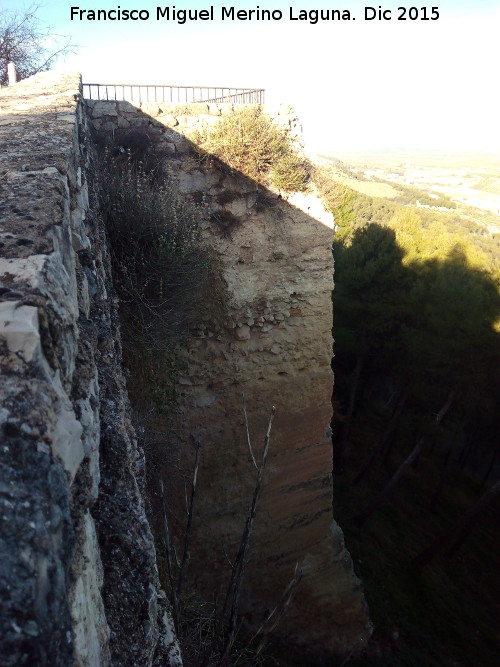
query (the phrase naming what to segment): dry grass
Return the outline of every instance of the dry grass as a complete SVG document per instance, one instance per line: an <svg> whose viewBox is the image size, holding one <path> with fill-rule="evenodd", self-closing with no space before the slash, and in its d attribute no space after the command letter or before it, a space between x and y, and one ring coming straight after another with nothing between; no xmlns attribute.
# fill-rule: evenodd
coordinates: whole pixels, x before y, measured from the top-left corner
<svg viewBox="0 0 500 667"><path fill-rule="evenodd" d="M236 110L233 114L223 117L214 128L206 130L195 137L201 159L209 160L215 157L235 171L239 172L265 186L273 186L287 192L302 191L306 189L309 176L309 165L299 154L293 140L286 131L280 128L257 106L249 106Z"/></svg>
<svg viewBox="0 0 500 667"><path fill-rule="evenodd" d="M147 170L141 161L137 162L126 156L118 159L106 152L101 163L101 206L110 242L115 283L121 303L124 324L130 331L126 336L140 336L148 349L165 349L173 338L178 342L191 326L223 309L223 288L219 270L210 249L201 243L200 226L207 213L206 206L187 201L178 194L174 182L168 175Z"/></svg>

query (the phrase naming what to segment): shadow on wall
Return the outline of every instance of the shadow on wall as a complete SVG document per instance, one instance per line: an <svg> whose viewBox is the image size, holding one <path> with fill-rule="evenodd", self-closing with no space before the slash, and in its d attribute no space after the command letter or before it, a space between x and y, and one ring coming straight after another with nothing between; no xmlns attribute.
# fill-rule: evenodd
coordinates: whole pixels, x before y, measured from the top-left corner
<svg viewBox="0 0 500 667"><path fill-rule="evenodd" d="M255 472L248 446L241 393L245 393L251 438L257 457L262 448L271 406L276 407L266 478L252 537L252 548L240 608L245 621L254 628L275 607L299 563L303 577L286 617L274 633L290 645L301 646L317 660L361 647L371 632L362 592L343 542L343 535L332 519L332 456L330 430L332 382L332 256L333 220L312 193L286 194L251 179L213 156L203 155L190 137L202 137L234 113L231 105L152 105L142 111L127 102L86 102L100 144L107 147L115 165L128 165L129 160L149 173L157 191L163 187L158 174L167 172L177 189L176 200L188 199L196 211L193 233L216 257L225 282L223 318L191 308L179 327L186 341L176 349L173 362L170 345L154 345L144 350L138 336L124 342L132 376L128 383L138 411L150 415L156 403L155 417L149 417L150 491L157 522L160 526L159 480L165 484L173 529L179 542L184 531L185 488L191 484L195 442L202 447L191 542L188 590L208 601L221 594L229 574L228 561L234 558L254 489ZM175 432L161 433L169 419L158 414L158 400L171 401L179 412ZM274 116L289 132L295 121L291 111ZM122 318L125 322L137 313L137 304L122 302ZM170 371L164 370L169 363L175 366L175 383L165 380ZM153 375L143 373L146 356L154 369ZM128 224L122 233L128 240L136 233ZM161 289L175 292L178 286L173 282ZM146 215L138 217L142 229L147 229Z"/></svg>

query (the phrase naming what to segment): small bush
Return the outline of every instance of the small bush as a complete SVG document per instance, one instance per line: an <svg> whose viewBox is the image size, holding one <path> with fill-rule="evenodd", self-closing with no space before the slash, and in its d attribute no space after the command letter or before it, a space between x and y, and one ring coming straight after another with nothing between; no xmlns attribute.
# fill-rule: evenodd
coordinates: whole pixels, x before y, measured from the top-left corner
<svg viewBox="0 0 500 667"><path fill-rule="evenodd" d="M292 139L284 130L280 128L258 107L243 107L230 115L223 117L215 127L195 137L201 159L217 158L224 164L265 186L273 185L287 192L306 190L309 174L309 167L306 160L300 157Z"/></svg>
<svg viewBox="0 0 500 667"><path fill-rule="evenodd" d="M216 261L209 249L201 245L200 226L203 219L209 217L204 203L195 204L180 197L169 174L160 175L157 171L146 171L142 162L135 162L129 155L114 157L106 151L101 162L101 206L110 243L115 284L121 301L123 322L126 329L125 335L132 340L140 336L147 349L165 349L173 340L179 341L189 328L205 318L216 317L223 310L223 287Z"/></svg>
<svg viewBox="0 0 500 667"><path fill-rule="evenodd" d="M288 154L271 167L272 181L275 186L280 189L289 192L293 192L304 191L308 174L304 166L304 162L298 155L292 154Z"/></svg>

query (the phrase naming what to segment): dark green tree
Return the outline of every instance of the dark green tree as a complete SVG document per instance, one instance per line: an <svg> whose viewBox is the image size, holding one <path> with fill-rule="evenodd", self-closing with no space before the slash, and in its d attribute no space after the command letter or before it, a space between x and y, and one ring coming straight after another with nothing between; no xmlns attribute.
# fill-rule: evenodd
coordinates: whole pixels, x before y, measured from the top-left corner
<svg viewBox="0 0 500 667"><path fill-rule="evenodd" d="M351 367L352 373L346 404L346 418L343 424L342 433L335 452L336 470L341 470L347 452L347 445L361 379L367 366L372 369L384 366L388 357L395 366L400 356L401 345L400 336L400 326L405 306L405 286L408 274L402 263L403 253L396 243L393 231L376 224L372 224L355 230L349 243L335 242L334 247L336 286L334 293L334 334L337 349L341 352L341 362Z"/></svg>
<svg viewBox="0 0 500 667"><path fill-rule="evenodd" d="M415 464L427 447L432 431L436 431L454 404L459 401L465 405L463 411L469 419L478 420L478 406L481 402L481 390L487 393L493 390L498 367L500 340L493 326L500 313L500 297L493 282L485 272L470 266L460 247L455 247L444 262L437 260L411 264L411 286L407 296L406 320L402 327L402 338L406 351L407 372L413 377L413 391L421 409L428 415L427 424L412 450L400 465L384 488L357 518L358 525L364 523L379 506L388 501L410 467ZM476 410L468 409L472 403ZM441 394L440 403L435 402Z"/></svg>

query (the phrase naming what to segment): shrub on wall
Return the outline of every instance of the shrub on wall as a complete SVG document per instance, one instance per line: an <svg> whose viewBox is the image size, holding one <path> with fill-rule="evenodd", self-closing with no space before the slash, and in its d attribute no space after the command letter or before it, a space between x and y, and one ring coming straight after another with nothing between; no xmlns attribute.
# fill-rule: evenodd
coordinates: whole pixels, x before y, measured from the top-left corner
<svg viewBox="0 0 500 667"><path fill-rule="evenodd" d="M306 160L300 157L290 135L275 124L269 116L264 113L260 107L246 107L235 110L232 114L225 116L213 128L197 134L195 138L201 158L208 160L215 157L231 168L266 186L272 185L287 192L300 191L306 189L309 176L309 167Z"/></svg>
<svg viewBox="0 0 500 667"><path fill-rule="evenodd" d="M146 169L142 161L134 161L129 154L113 157L110 152L105 152L101 162L101 206L110 242L115 283L121 303L124 325L132 337L140 336L148 349L166 349L174 338L177 342L190 327L204 318L218 313L222 308L222 283L214 257L207 247L202 246L200 239L200 224L207 213L203 204L194 204L181 197L169 175Z"/></svg>

